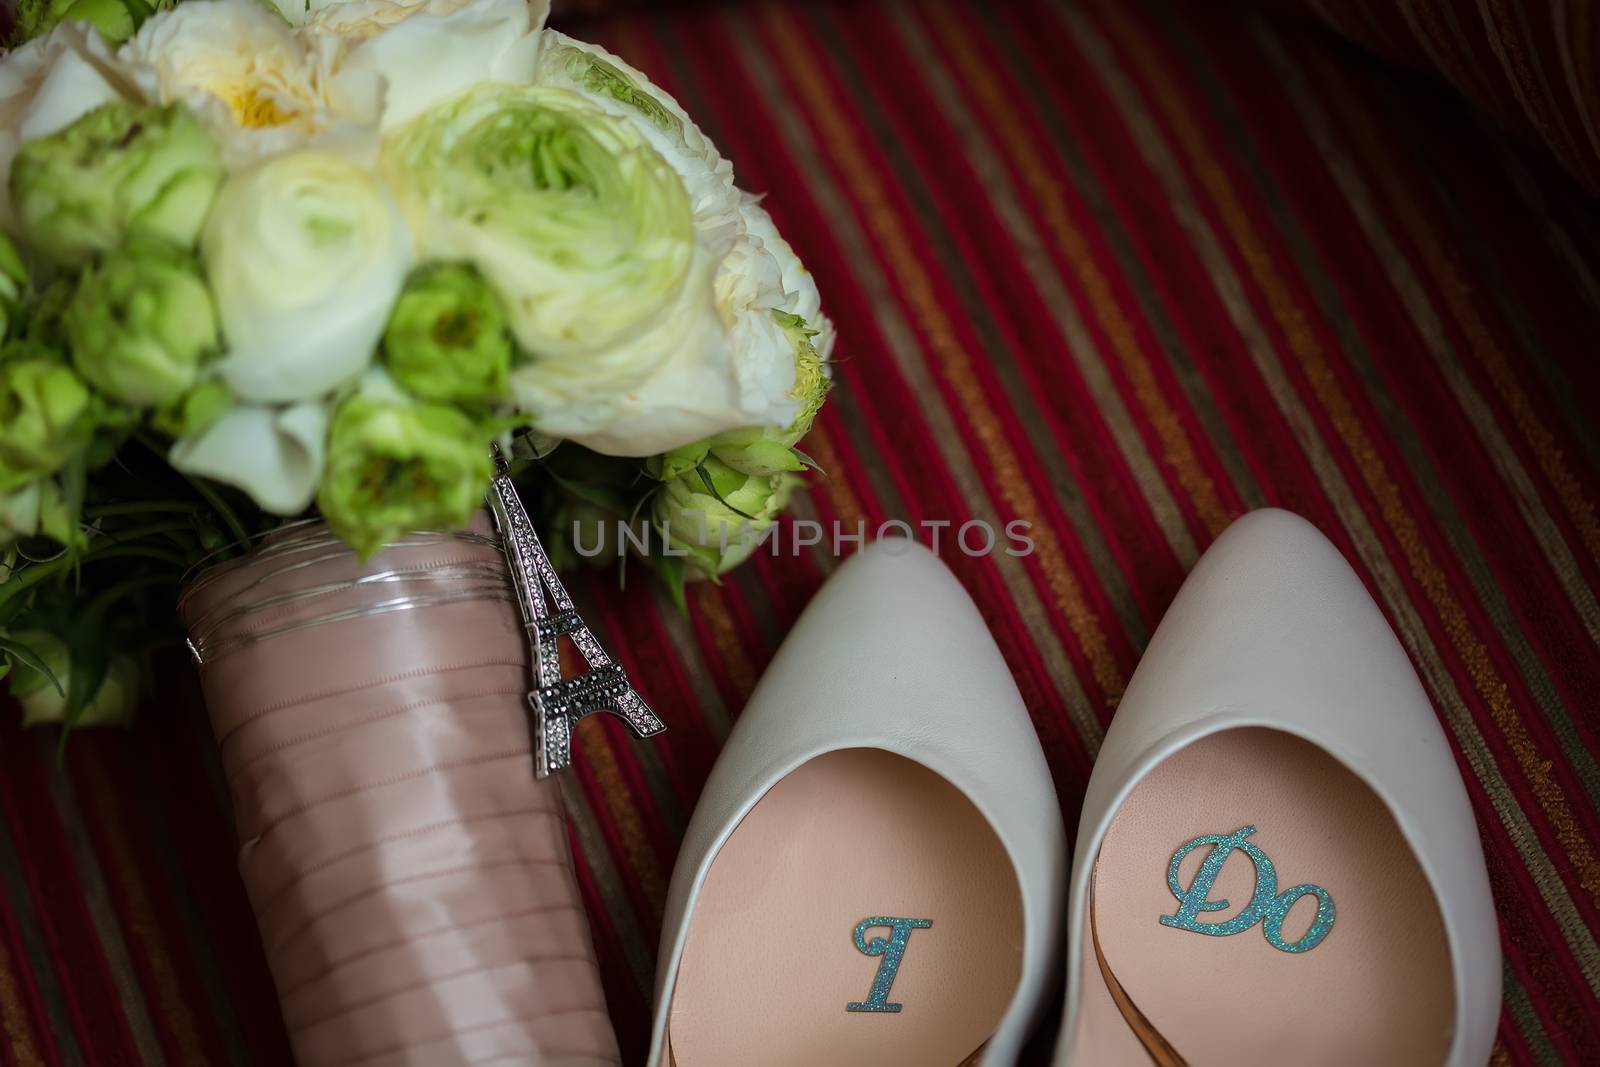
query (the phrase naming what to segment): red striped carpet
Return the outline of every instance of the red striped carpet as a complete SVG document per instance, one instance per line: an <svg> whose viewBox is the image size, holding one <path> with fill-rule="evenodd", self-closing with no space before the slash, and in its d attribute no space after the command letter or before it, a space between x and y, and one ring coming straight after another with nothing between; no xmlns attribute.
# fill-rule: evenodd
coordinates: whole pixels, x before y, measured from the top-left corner
<svg viewBox="0 0 1600 1067"><path fill-rule="evenodd" d="M1024 559L945 553L1004 645L1053 767L1070 826L1100 738L1143 647L1189 565L1234 515L1268 503L1299 510L1332 536L1363 574L1414 658L1456 748L1486 843L1507 964L1496 1063L1600 1063L1600 518L1596 512L1600 380L1600 208L1553 164L1490 133L1444 87L1382 67L1320 28L1203 5L944 0L792 4L756 1L642 11L568 26L622 53L672 90L727 151L814 269L841 330L839 388L807 447L825 469L795 513L824 521L1030 520L1038 551ZM182 662L173 661L168 691L134 733L76 741L58 766L52 738L0 730L0 1059L4 1064L287 1063L286 1047L232 859L226 811ZM673 728L659 744L634 744L611 724L588 724L570 789L574 838L612 1008L630 1064L642 1058L655 940L677 840L722 739L777 642L835 561L815 550L798 559L759 559L723 586L694 589L686 618L636 583L624 597L599 575L580 580L590 617Z"/></svg>

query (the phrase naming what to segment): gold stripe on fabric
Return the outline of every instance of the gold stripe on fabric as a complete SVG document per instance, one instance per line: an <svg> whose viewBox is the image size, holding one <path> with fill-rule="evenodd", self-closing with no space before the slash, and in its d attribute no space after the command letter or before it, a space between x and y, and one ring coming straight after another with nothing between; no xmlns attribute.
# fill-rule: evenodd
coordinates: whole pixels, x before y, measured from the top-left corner
<svg viewBox="0 0 1600 1067"><path fill-rule="evenodd" d="M1600 861L1573 818L1560 785L1551 777L1551 762L1535 746L1492 665L1486 646L1476 636L1442 569L1433 558L1384 463L1381 454L1336 379L1302 309L1279 274L1224 171L1210 153L1169 75L1123 18L1113 15L1111 22L1120 42L1135 59L1221 216L1286 337L1313 390L1357 466L1421 587L1446 628L1474 683L1552 825L1586 892L1600 901Z"/></svg>
<svg viewBox="0 0 1600 1067"><path fill-rule="evenodd" d="M1098 74L1147 162L1155 172L1198 256L1211 272L1220 299L1231 316L1248 353L1331 502L1443 713L1466 759L1580 965L1591 988L1600 992L1600 946L1576 909L1565 884L1492 756L1477 722L1465 704L1404 583L1287 374L1212 226L1200 210L1185 174L1138 92L1112 57L1111 47L1078 7L1059 1L1054 8ZM1120 38L1138 37L1130 28L1112 25ZM1197 166L1217 170L1216 161L1203 155ZM1154 57L1143 56L1144 70L1150 69ZM1292 307L1282 313L1291 318L1300 312ZM1178 122L1191 120L1179 109ZM1137 54L1137 38L1127 46Z"/></svg>
<svg viewBox="0 0 1600 1067"><path fill-rule="evenodd" d="M1438 235L1422 222L1412 194L1388 164L1382 162L1370 112L1342 90L1343 84L1331 70L1316 93L1274 40L1261 45L1307 130L1341 188L1438 366L1515 499L1518 508L1595 641L1600 642L1600 606L1503 429L1463 369L1461 358L1432 302L1376 209L1379 200L1399 205L1407 229L1444 288L1454 288L1449 300L1473 336L1472 345L1494 345L1474 308L1459 306L1467 297L1463 281L1440 247ZM1566 708L1506 601L1506 593L1484 563L1471 534L1444 488L1438 484L1431 461L1418 454L1418 435L1407 422L1389 417L1380 405L1379 416L1407 460L1414 481L1447 534L1479 601L1543 715L1550 724L1591 805L1595 803L1600 775ZM1366 150L1360 154L1380 170L1381 194L1376 198L1344 149L1343 139L1333 134L1323 103L1345 114L1344 126ZM1353 364L1370 364L1357 347L1351 354Z"/></svg>
<svg viewBox="0 0 1600 1067"><path fill-rule="evenodd" d="M722 587L709 583L699 583L694 590L695 606L704 621L740 703L749 697L757 681L757 670L739 639L737 629L724 602Z"/></svg>
<svg viewBox="0 0 1600 1067"><path fill-rule="evenodd" d="M4 943L0 940L0 1026L6 1038L8 1051L21 1067L45 1067L45 1063L30 1020L23 1005L18 981L11 956Z"/></svg>
<svg viewBox="0 0 1600 1067"><path fill-rule="evenodd" d="M1079 282L1160 443L1162 458L1170 465L1212 537L1219 535L1232 519L1219 497L1213 480L1200 463L1179 413L1168 401L1135 335L1135 330L1110 281L1095 260L1087 238L1074 222L1059 182L1051 174L1034 141L1017 116L1015 105L999 84L991 66L979 59L968 36L955 24L947 4L935 3L922 8L957 64L962 87L975 95L1007 154L1016 162L1031 195L1035 198L1048 231ZM928 74L937 72L930 50L920 49ZM992 168L991 186L1001 174Z"/></svg>
<svg viewBox="0 0 1600 1067"><path fill-rule="evenodd" d="M109 854L102 853L109 862L115 882L120 888L129 913L131 936L143 949L154 983L157 1002L166 1027L176 1039L179 1061L189 1067L206 1064L207 1057L201 1046L195 1019L191 1012L166 943L162 926L156 917L150 896L121 824L118 805L97 751L85 746L84 761L88 782L87 802L92 815L104 828Z"/></svg>
<svg viewBox="0 0 1600 1067"><path fill-rule="evenodd" d="M58 760L55 739L42 730L27 739L36 745L36 757L42 766L49 768L46 776L52 801L59 816L84 897L84 903L106 961L109 976L119 998L117 1004L101 1006L107 1012L121 1012L140 1058L148 1064L163 1064L166 1060L149 1013L150 1008L129 956L128 945L108 892L100 859L90 837L76 791Z"/></svg>
<svg viewBox="0 0 1600 1067"><path fill-rule="evenodd" d="M938 53L929 31L913 14L916 5L902 2L882 5L938 110L953 126L965 158L988 195L1004 232L993 231L986 220L965 211L964 201L940 203L943 182L933 181L893 136L884 146L893 173L907 190L916 217L935 246L938 262L983 344L1001 344L990 365L1004 395L996 400L1009 410L1009 423L1018 429L1017 448L1037 465L1041 492L1063 511L1062 535L1084 556L1084 582L1099 589L1132 649L1148 643L1149 627L1112 540L1127 533L1106 528L1098 505L1104 498L1092 483L1100 463L1078 456L1066 436L1086 423L1076 384L1067 409L1055 410L1068 398L1044 393L1070 375L1069 359L1093 409L1115 448L1136 484L1136 496L1118 491L1137 510L1139 499L1180 567L1191 565L1200 552L1187 514L1180 508L1168 475L1152 456L1153 443L1129 414L1121 387L1100 342L1080 312L1080 299L1070 291L1069 272L1058 266L1046 236L1028 220L1024 197L983 132L984 123L970 107L970 93ZM964 241L975 242L988 257L1017 260L1034 284L1020 284L1041 299L1037 319L1032 308L1003 308L983 296L989 287L982 264L974 264L961 250ZM920 123L919 108L907 111L872 94L863 105L863 121L896 123L907 129ZM1022 351L1017 330L1036 326L1059 335L1063 351L1049 360ZM851 94L867 96L868 69L858 64L841 70ZM1075 185L1079 160L1063 157ZM1021 604L1025 616L1037 616L1032 604ZM822 32L839 25L835 15Z"/></svg>
<svg viewBox="0 0 1600 1067"><path fill-rule="evenodd" d="M866 511L849 483L831 434L820 424L815 426L802 442L822 471L808 479L807 490L814 496L819 490L826 496L833 515L853 533L858 525L867 521Z"/></svg>
<svg viewBox="0 0 1600 1067"><path fill-rule="evenodd" d="M639 805L621 772L600 716L592 716L576 724L575 736L587 768L598 786L621 842L625 858L636 879L649 910L648 921L654 927L665 909L666 877L660 861L651 845L639 813Z"/></svg>
<svg viewBox="0 0 1600 1067"><path fill-rule="evenodd" d="M1378 140L1369 114L1344 92L1332 98L1350 132L1354 135L1382 185L1383 195L1397 206L1397 214L1437 284L1451 313L1467 336L1469 350L1483 366L1573 522L1589 554L1600 562L1600 521L1594 501L1587 498L1576 476L1568 469L1561 446L1535 410L1508 357L1493 338L1478 311L1476 300L1452 259L1440 245L1437 235L1427 226L1409 189L1397 176ZM1538 521L1544 507L1530 486L1513 484L1514 496L1525 509L1537 508L1539 514L1529 519L1556 572L1580 612L1592 638L1600 643L1600 606L1562 544L1558 546L1548 544L1550 537L1560 538L1559 531L1544 532L1549 520ZM1520 465L1507 444L1492 429L1479 425L1480 433L1502 467ZM1462 403L1475 425L1494 417L1478 405Z"/></svg>
<svg viewBox="0 0 1600 1067"><path fill-rule="evenodd" d="M772 36L810 114L819 127L831 159L841 168L896 278L902 295L909 301L993 471L993 483L1011 516L1031 521L1038 566L1085 655L1096 683L1110 700L1119 697L1126 683L1106 640L1097 615L1089 605L1050 524L1040 521L1044 512L1023 475L1021 466L955 334L951 321L935 295L931 281L912 248L910 238L889 200L881 180L858 148L857 139L831 98L816 64L799 43L793 13L784 7L767 7L764 15L774 29Z"/></svg>
<svg viewBox="0 0 1600 1067"><path fill-rule="evenodd" d="M775 111L772 116L790 158L805 176L811 196L825 217L847 259L843 280L858 287L876 310L877 335L899 376L913 391L920 406L902 417L921 421L960 502L969 507L971 516L1001 524L1000 510L980 474L978 455L953 415L922 343L899 305L895 285L875 252L867 227L833 173L822 163L826 155L799 106ZM1076 646L1071 634L1064 640L1058 630L1061 614L1051 602L1053 592L1026 560L999 556L995 568L1058 701L1072 727L1083 757L1076 761L1085 770L1102 737L1099 707L1092 707L1069 650ZM735 36L744 72L767 99L793 94L744 8L728 8L726 21ZM868 455L883 442L848 393L835 407L858 449ZM872 481L880 507L888 507L898 499L897 483L871 466L855 473ZM893 514L913 513L924 497L903 502ZM757 63L742 57L762 57Z"/></svg>
<svg viewBox="0 0 1600 1067"><path fill-rule="evenodd" d="M588 871L596 892L634 986L647 1005L653 997L656 943L660 916L649 916L642 922L625 890L623 877L616 865L598 821L598 816L588 794L576 774L562 774L560 778L566 817L576 841L576 849ZM587 751L583 748L590 719L579 723L576 739L580 753Z"/></svg>

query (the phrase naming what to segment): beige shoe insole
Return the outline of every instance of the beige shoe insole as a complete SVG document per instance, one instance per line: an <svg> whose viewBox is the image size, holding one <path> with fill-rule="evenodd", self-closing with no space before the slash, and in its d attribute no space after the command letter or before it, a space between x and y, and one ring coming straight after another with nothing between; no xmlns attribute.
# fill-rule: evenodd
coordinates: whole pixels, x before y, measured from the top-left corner
<svg viewBox="0 0 1600 1067"><path fill-rule="evenodd" d="M1082 1006L1073 1062L1101 1067L1179 1062L1196 1067L1267 1064L1422 1067L1445 1062L1454 1021L1450 958L1436 899L1387 808L1357 777L1315 746L1281 732L1240 728L1201 739L1161 763L1138 784L1114 817L1095 864L1092 912L1101 958L1130 1003L1118 1008L1087 931L1081 972ZM1241 837L1267 858L1275 871L1277 895L1307 883L1321 887L1333 901L1333 919L1320 942L1300 952L1282 951L1265 937L1270 911L1248 928L1222 937L1188 930L1168 878L1169 864L1180 847L1197 838L1234 835L1249 825L1256 831ZM1228 851L1208 893L1197 894L1196 878L1215 846L1206 841L1180 861L1177 883L1191 902L1229 900L1227 908L1195 910L1189 920L1210 925L1231 920L1255 899L1257 870L1246 849ZM1284 945L1298 944L1312 932L1321 900L1310 893L1291 903L1277 936ZM1160 1038L1134 1036L1140 1016ZM1158 1054L1162 1038L1177 1060Z"/></svg>
<svg viewBox="0 0 1600 1067"><path fill-rule="evenodd" d="M993 1034L1014 993L1020 972L1023 931L1020 895L1011 863L989 824L963 794L933 771L884 750L852 749L819 756L783 778L747 814L716 856L695 906L670 1008L669 1038L675 1067L957 1067ZM886 991L880 976L886 970L894 976ZM865 920L881 922L855 933Z"/></svg>

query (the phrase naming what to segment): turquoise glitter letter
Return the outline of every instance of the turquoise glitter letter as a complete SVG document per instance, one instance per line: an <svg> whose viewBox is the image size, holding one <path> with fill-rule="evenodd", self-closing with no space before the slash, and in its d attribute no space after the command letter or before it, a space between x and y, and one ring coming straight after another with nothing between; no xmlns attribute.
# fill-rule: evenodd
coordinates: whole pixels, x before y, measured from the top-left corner
<svg viewBox="0 0 1600 1067"><path fill-rule="evenodd" d="M849 1002L846 1007L848 1012L879 1012L898 1013L903 1009L901 1004L888 1002L888 996L903 958L912 930L930 928L933 920L886 917L869 917L856 924L853 933L853 940L856 948L865 955L882 958L866 1002ZM890 938L876 937L869 941L865 939L866 930L874 927L888 927L891 931Z"/></svg>

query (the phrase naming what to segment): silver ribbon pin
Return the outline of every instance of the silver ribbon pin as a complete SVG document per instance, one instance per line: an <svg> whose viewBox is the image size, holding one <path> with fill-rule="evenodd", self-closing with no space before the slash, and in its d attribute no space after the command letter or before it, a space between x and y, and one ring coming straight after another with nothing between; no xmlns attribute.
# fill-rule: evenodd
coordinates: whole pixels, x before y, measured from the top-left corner
<svg viewBox="0 0 1600 1067"><path fill-rule="evenodd" d="M622 667L612 661L579 614L551 564L516 491L503 455L495 448L497 473L491 484L488 502L506 554L536 668L536 687L527 695L534 714L535 776L541 780L571 765L572 732L577 721L592 713L604 711L621 717L639 739L661 734L667 727L633 688ZM586 672L566 680L562 674L557 638L568 634L589 668Z"/></svg>

